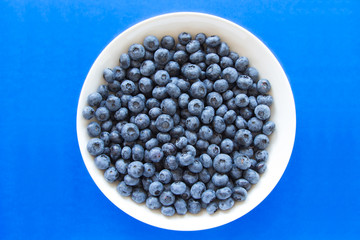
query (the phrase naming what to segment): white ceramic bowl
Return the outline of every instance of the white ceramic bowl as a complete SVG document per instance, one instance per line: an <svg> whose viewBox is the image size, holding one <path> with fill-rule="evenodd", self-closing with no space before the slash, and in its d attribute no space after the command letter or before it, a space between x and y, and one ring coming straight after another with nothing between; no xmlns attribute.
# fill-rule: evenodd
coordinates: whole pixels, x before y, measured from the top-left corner
<svg viewBox="0 0 360 240"><path fill-rule="evenodd" d="M91 68L84 83L79 100L77 114L77 133L79 145L84 162L93 180L108 199L124 212L145 223L165 229L180 230L186 231L207 229L223 225L241 217L250 211L266 198L281 178L290 158L294 142L296 125L295 106L290 84L281 66L273 54L261 41L248 31L236 24L227 20L212 15L188 12L181 12L157 16L136 24L119 35L102 51ZM103 69L107 67L115 67L119 62L119 57L121 53L127 52L129 46L133 43L141 43L146 35L154 35L159 38L165 35L171 35L177 39L177 35L183 31L190 32L193 36L201 31L207 35L219 35L223 41L227 42L231 49L243 56L248 57L251 66L257 68L262 78L267 78L272 84L272 94L274 101L271 120L276 123L276 131L271 137L270 147L268 147L269 157L267 170L261 177L259 182L249 191L246 201L236 203L234 207L227 211L218 211L213 215L208 215L205 210L196 215L188 214L181 216L165 217L158 211L149 210L144 204L137 204L128 197L121 197L116 190L116 184L110 184L103 178L103 172L95 167L93 158L87 151L86 146L89 139L86 128L88 122L82 118L82 110L86 104L87 96L96 90L99 85L104 83L102 76Z"/></svg>

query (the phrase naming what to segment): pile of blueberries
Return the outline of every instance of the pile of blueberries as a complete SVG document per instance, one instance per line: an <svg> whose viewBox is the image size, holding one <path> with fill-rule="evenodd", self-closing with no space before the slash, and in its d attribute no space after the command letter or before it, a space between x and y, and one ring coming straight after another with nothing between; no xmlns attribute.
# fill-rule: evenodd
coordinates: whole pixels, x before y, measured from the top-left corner
<svg viewBox="0 0 360 240"><path fill-rule="evenodd" d="M229 50L229 46L216 35L208 37L201 32L193 38L189 33L183 32L178 35L178 44L172 36L163 36L160 41L156 36L147 36L142 44L134 44L129 47L128 53L121 54L118 67L104 69L103 76L107 83L99 86L96 92L90 94L87 99L88 105L82 110L83 117L88 120L96 118L88 124L87 131L91 138L87 145L88 152L95 157L94 161L97 168L104 170L104 177L110 183L118 181L117 190L122 196L130 196L137 203L145 203L149 209L161 209L162 215L171 216L175 214L199 213L203 207L211 215L219 209L227 210L233 207L235 201L244 201L251 186L259 181L259 175L266 170L268 153L265 149L269 143L269 135L275 130L275 124L270 120L270 107L273 100L269 93L271 86L268 80L259 78L258 70L250 66L247 58Z"/></svg>

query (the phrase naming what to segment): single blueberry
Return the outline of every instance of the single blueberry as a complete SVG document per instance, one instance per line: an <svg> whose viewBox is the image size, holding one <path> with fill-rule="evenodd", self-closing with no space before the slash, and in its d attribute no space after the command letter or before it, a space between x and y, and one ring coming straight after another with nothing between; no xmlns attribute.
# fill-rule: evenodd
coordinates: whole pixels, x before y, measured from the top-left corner
<svg viewBox="0 0 360 240"><path fill-rule="evenodd" d="M150 209L154 210L155 209L159 209L161 206L161 204L158 198L156 197L151 196L147 198L146 201L146 206Z"/></svg>
<svg viewBox="0 0 360 240"><path fill-rule="evenodd" d="M143 189L139 188L135 188L132 193L131 196L132 200L139 204L145 202L145 201L147 197L146 193Z"/></svg>
<svg viewBox="0 0 360 240"><path fill-rule="evenodd" d="M255 171L251 169L249 169L244 172L243 176L248 182L252 184L256 184L259 180L259 174Z"/></svg>
<svg viewBox="0 0 360 240"><path fill-rule="evenodd" d="M249 67L245 70L245 74L252 78L253 81L256 82L259 80L259 74L256 68L252 67Z"/></svg>
<svg viewBox="0 0 360 240"><path fill-rule="evenodd" d="M90 122L87 127L87 131L89 136L91 137L95 137L99 136L100 132L101 132L101 128L99 124L96 122Z"/></svg>
<svg viewBox="0 0 360 240"><path fill-rule="evenodd" d="M229 67L234 67L234 63L232 59L229 57L225 56L220 59L220 63L219 64L222 69L225 69Z"/></svg>
<svg viewBox="0 0 360 240"><path fill-rule="evenodd" d="M221 42L219 46L218 45L218 49L217 51L219 55L223 57L224 56L228 56L230 52L229 46L224 42Z"/></svg>
<svg viewBox="0 0 360 240"><path fill-rule="evenodd" d="M177 199L174 204L175 209L177 214L181 215L185 215L187 212L187 205L184 199Z"/></svg>
<svg viewBox="0 0 360 240"><path fill-rule="evenodd" d="M221 154L216 155L216 156L213 161L213 166L215 170L221 173L226 173L230 171L232 167L232 160L230 156L226 154L221 153Z"/></svg>
<svg viewBox="0 0 360 240"><path fill-rule="evenodd" d="M204 104L201 100L197 99L194 99L190 101L188 105L188 109L191 114L195 116L199 116L202 112L204 108ZM176 111L176 106L175 102L174 102L170 105L173 106L175 111Z"/></svg>
<svg viewBox="0 0 360 240"><path fill-rule="evenodd" d="M231 198L228 198L224 200L219 201L219 209L224 210L228 210L232 208L234 204L234 199L230 197Z"/></svg>
<svg viewBox="0 0 360 240"><path fill-rule="evenodd" d="M244 72L248 66L249 65L249 61L247 57L242 56L238 58L235 62L235 67L238 72Z"/></svg>
<svg viewBox="0 0 360 240"><path fill-rule="evenodd" d="M149 152L149 157L150 161L154 162L155 163L160 162L162 159L164 155L163 151L159 147L156 147L152 148Z"/></svg>
<svg viewBox="0 0 360 240"><path fill-rule="evenodd" d="M257 118L255 117L251 117L253 118L249 119L247 125L248 125L248 129L253 132L257 132L261 131L261 130L263 126L263 122Z"/></svg>
<svg viewBox="0 0 360 240"><path fill-rule="evenodd" d="M140 67L140 71L139 69L140 73L144 76L148 76L146 77L150 76L155 73L156 68L154 62L150 60L146 60L143 62L142 63Z"/></svg>
<svg viewBox="0 0 360 240"><path fill-rule="evenodd" d="M119 178L119 173L116 169L115 167L111 167L109 168L104 172L104 176L105 180L111 183L115 181Z"/></svg>
<svg viewBox="0 0 360 240"><path fill-rule="evenodd" d="M174 126L174 122L170 115L165 114L161 114L161 115L157 117L155 124L157 129L161 132L169 132Z"/></svg>
<svg viewBox="0 0 360 240"><path fill-rule="evenodd" d="M265 120L269 119L271 114L270 113L270 109L267 105L261 104L259 105L255 108L254 112L257 118L261 120Z"/></svg>
<svg viewBox="0 0 360 240"><path fill-rule="evenodd" d="M122 196L125 196L126 197L131 195L132 191L132 187L127 185L126 184L124 181L122 181L118 184L117 189L118 193Z"/></svg>
<svg viewBox="0 0 360 240"><path fill-rule="evenodd" d="M88 105L93 106L91 107L95 107L99 106L99 105L102 100L102 95L100 93L96 92L95 92L88 95L87 100Z"/></svg>
<svg viewBox="0 0 360 240"><path fill-rule="evenodd" d="M249 191L251 187L251 185L248 180L244 179L245 178L241 178L237 180L236 179L235 184L236 186L244 188L247 191Z"/></svg>
<svg viewBox="0 0 360 240"><path fill-rule="evenodd" d="M274 132L275 128L275 123L271 121L267 121L263 126L262 128L262 132L266 135L270 135Z"/></svg>
<svg viewBox="0 0 360 240"><path fill-rule="evenodd" d="M162 48L160 48L156 50L154 54L154 59L155 63L160 64L158 65L163 65L163 66L170 61L170 53L168 49Z"/></svg>
<svg viewBox="0 0 360 240"><path fill-rule="evenodd" d="M161 40L161 47L162 47L169 50L173 49L175 45L175 41L173 37L166 35L168 36L164 36Z"/></svg>
<svg viewBox="0 0 360 240"><path fill-rule="evenodd" d="M150 51L154 51L158 49L159 45L159 40L157 39L158 38L152 35L150 35L146 37L145 38L143 42L143 44L146 50Z"/></svg>
<svg viewBox="0 0 360 240"><path fill-rule="evenodd" d="M87 145L87 149L89 153L93 156L97 156L103 153L104 149L104 144L103 140L102 140L98 138L93 138L91 139L90 139Z"/></svg>
<svg viewBox="0 0 360 240"><path fill-rule="evenodd" d="M175 210L174 207L170 206L162 206L161 209L161 213L165 216L169 217L174 215L175 214Z"/></svg>
<svg viewBox="0 0 360 240"><path fill-rule="evenodd" d="M269 144L269 139L266 135L262 134L257 135L254 139L254 146L261 150L265 149Z"/></svg>
<svg viewBox="0 0 360 240"><path fill-rule="evenodd" d="M103 72L103 78L104 78L106 82L111 83L114 81L113 77L114 73L113 73L112 69L108 68L105 68Z"/></svg>
<svg viewBox="0 0 360 240"><path fill-rule="evenodd" d="M212 166L212 159L209 154L203 153L205 154L201 154L199 158L199 160L204 168L208 168Z"/></svg>
<svg viewBox="0 0 360 240"><path fill-rule="evenodd" d="M163 114L167 114L172 116L173 115L176 113L177 108L177 104L170 98L165 98L167 99L162 100L160 107L162 111Z"/></svg>
<svg viewBox="0 0 360 240"><path fill-rule="evenodd" d="M120 64L120 68L121 67L124 69L126 69L130 67L130 56L128 54L124 53L122 54L121 55L119 59Z"/></svg>
<svg viewBox="0 0 360 240"><path fill-rule="evenodd" d="M168 206L172 205L175 201L175 197L174 194L169 191L165 191L163 192L162 192L159 198L160 201L163 206Z"/></svg>
<svg viewBox="0 0 360 240"><path fill-rule="evenodd" d="M262 104L266 105L270 107L272 105L273 99L271 95L258 95L257 98L257 102L258 104Z"/></svg>
<svg viewBox="0 0 360 240"><path fill-rule="evenodd" d="M107 155L103 154L96 156L94 160L95 160L95 164L97 168L104 170L104 169L108 169L110 166L110 159Z"/></svg>
<svg viewBox="0 0 360 240"><path fill-rule="evenodd" d="M140 180L139 178L135 178L130 176L130 174L129 176L128 174L124 176L124 183L125 181L126 185L131 186L135 186L139 184Z"/></svg>
<svg viewBox="0 0 360 240"><path fill-rule="evenodd" d="M206 211L209 212L207 213L211 215L215 213L218 209L218 204L216 202L212 202L207 206Z"/></svg>
<svg viewBox="0 0 360 240"><path fill-rule="evenodd" d="M145 55L145 48L140 44L133 44L129 47L128 54L129 55L131 59L135 60L139 60L143 58Z"/></svg>
<svg viewBox="0 0 360 240"><path fill-rule="evenodd" d="M189 171L193 172L194 173L200 173L203 169L203 167L200 161L196 159L195 160L192 164L191 163L188 167Z"/></svg>
<svg viewBox="0 0 360 240"><path fill-rule="evenodd" d="M228 175L224 174L216 173L214 173L212 177L212 182L215 186L219 187L223 187L226 186L229 180L229 179Z"/></svg>
<svg viewBox="0 0 360 240"><path fill-rule="evenodd" d="M216 109L217 108L223 103L223 99L221 95L219 93L215 92L210 92L207 96L206 101L207 105L208 105Z"/></svg>
<svg viewBox="0 0 360 240"><path fill-rule="evenodd" d="M259 93L264 94L268 93L270 91L271 87L270 82L266 79L260 79L257 83L257 89Z"/></svg>
<svg viewBox="0 0 360 240"><path fill-rule="evenodd" d="M208 45L210 47L216 47L221 44L221 42L220 37L216 35L211 35L213 36L208 37L205 42L207 46Z"/></svg>
<svg viewBox="0 0 360 240"><path fill-rule="evenodd" d="M215 80L219 78L221 74L221 69L219 65L214 63L214 64L209 65L207 69L206 70L206 77L210 80Z"/></svg>

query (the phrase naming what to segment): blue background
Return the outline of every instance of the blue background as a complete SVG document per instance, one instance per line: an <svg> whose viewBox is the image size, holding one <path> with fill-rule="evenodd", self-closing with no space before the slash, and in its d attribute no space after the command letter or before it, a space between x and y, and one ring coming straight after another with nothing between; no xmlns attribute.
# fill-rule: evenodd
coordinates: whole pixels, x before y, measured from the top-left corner
<svg viewBox="0 0 360 240"><path fill-rule="evenodd" d="M210 239L316 239L360 239L359 170L360 166L359 149L359 120L360 13L360 1L256 1L252 0L232 1L98 1L1 1L0 2L0 67L1 71L0 118L0 239L141 239L183 239L187 238ZM290 80L295 98L297 113L297 135L291 160L283 177L272 193L257 207L247 215L227 225L206 231L190 232L167 231L144 224L128 216L112 204L94 184L83 163L77 143L75 124L77 102L83 82L93 62L105 46L117 35L132 25L150 17L175 11L195 11L213 14L226 18L248 29L261 39L277 56Z"/></svg>

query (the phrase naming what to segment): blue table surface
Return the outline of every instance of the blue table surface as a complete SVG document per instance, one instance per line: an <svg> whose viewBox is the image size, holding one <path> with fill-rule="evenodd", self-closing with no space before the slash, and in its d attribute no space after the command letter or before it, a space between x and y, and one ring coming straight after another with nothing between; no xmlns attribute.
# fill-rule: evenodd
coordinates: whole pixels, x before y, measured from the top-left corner
<svg viewBox="0 0 360 240"><path fill-rule="evenodd" d="M263 1L253 0L231 1L97 1L5 1L0 1L0 51L1 55L0 148L0 239L184 239L188 238L209 239L315 239L360 239L359 134L359 115L360 17L360 1L301 1ZM180 232L164 230L147 225L127 215L111 203L94 184L83 163L76 137L75 118L78 98L84 80L93 62L105 46L116 36L129 27L149 17L176 11L195 11L217 15L228 19L248 29L261 39L277 56L289 78L295 98L297 114L297 133L293 152L288 166L281 180L272 193L255 209L236 221L211 230L192 232Z"/></svg>

